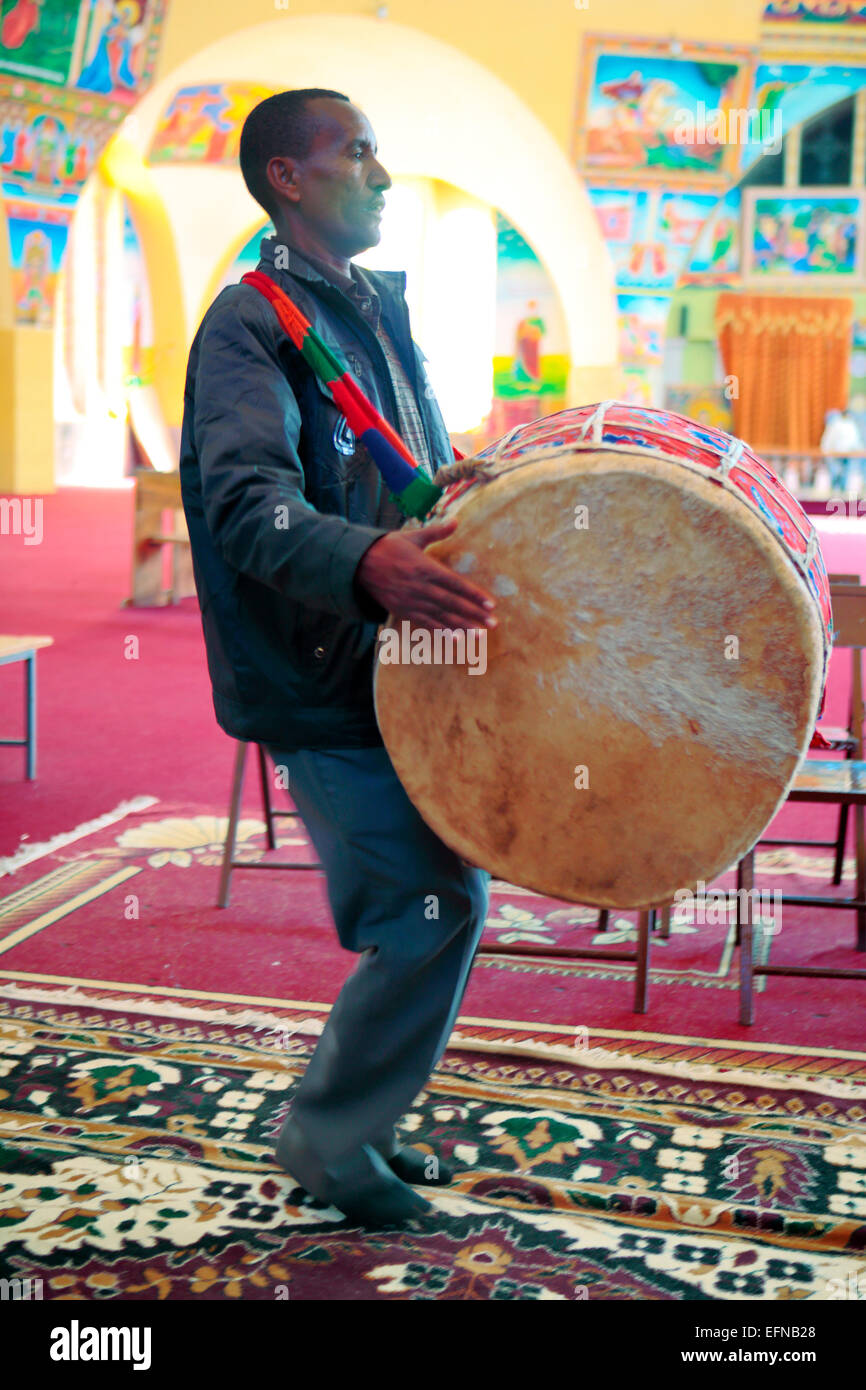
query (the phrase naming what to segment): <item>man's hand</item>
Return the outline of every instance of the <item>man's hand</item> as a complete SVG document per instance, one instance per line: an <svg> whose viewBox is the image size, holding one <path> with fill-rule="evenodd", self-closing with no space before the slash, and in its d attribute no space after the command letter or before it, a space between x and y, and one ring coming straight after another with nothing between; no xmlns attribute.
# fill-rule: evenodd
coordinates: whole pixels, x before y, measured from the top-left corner
<svg viewBox="0 0 866 1390"><path fill-rule="evenodd" d="M498 621L491 615L496 601L482 589L455 573L442 563L424 553L426 547L451 535L458 525L455 520L410 531L395 531L379 539L364 554L356 571L356 582L390 613L423 628L494 628Z"/></svg>

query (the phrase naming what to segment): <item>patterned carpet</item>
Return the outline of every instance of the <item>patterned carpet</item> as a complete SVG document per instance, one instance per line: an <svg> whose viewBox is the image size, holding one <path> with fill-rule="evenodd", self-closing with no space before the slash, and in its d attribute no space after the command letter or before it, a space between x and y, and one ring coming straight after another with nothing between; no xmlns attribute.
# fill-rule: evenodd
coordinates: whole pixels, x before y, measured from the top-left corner
<svg viewBox="0 0 866 1390"><path fill-rule="evenodd" d="M435 1195L435 1212L409 1230L371 1235L349 1227L334 1209L311 1203L270 1158L273 1138L322 1021L316 1006L245 1012L231 1023L203 1001L172 1018L175 1000L141 1013L118 1007L6 1001L0 1014L0 1212L2 1277L41 1278L48 1299L480 1299L809 1300L841 1296L833 1290L866 1289L866 1066L849 1058L799 1057L796 1077L771 1048L755 1050L747 1069L736 1048L657 1044L618 1054L611 1040L579 1039L479 1027L460 1037L403 1124L408 1138L456 1162L458 1179Z"/></svg>
<svg viewBox="0 0 866 1390"><path fill-rule="evenodd" d="M191 805L166 806L143 794L98 822L83 826L69 843L22 843L21 858L0 880L0 993L29 1000L60 995L74 1004L79 987L99 983L101 997L155 986L259 1005L295 1000L333 1002L354 960L337 945L320 873L236 873L228 910L214 906L226 820ZM466 1016L554 1024L573 1035L578 1026L633 1031L634 964L607 960L554 959L537 952L555 946L633 951L636 941L635 913L612 913L608 931L597 931L597 911L543 897L511 885L494 882L484 941L464 1002ZM759 979L756 1025L737 1032L738 966L730 904L696 924L686 911L675 914L669 939L653 939L648 1028L693 1038L740 1038L744 1041L862 1051L862 984L848 980L789 978ZM863 957L855 951L853 914L792 907L776 920L770 892L766 911L758 912L755 953L762 962L863 969ZM789 892L830 892L831 856L789 848L758 852L759 884ZM245 816L239 828L239 855L252 864L268 858L262 820ZM312 860L312 852L304 834L286 828L277 857ZM497 943L529 955L485 955L486 947ZM719 889L734 886L730 873L717 881Z"/></svg>

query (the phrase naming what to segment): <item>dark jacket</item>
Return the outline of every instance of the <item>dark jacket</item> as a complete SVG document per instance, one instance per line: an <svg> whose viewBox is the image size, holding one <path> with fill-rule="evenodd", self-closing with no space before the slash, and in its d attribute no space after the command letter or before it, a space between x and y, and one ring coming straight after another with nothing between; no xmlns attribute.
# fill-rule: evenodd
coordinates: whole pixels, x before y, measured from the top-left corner
<svg viewBox="0 0 866 1390"><path fill-rule="evenodd" d="M251 286L237 285L226 288L208 309L191 348L186 381L180 464L181 482L217 721L228 735L285 749L370 746L380 742L372 701L372 673L377 625L386 615L354 582L357 566L370 545L402 520L364 446L356 444L340 412L284 333L269 302ZM357 375L362 389L391 425L398 428L395 396L384 353L375 335L346 295L300 258L290 256L290 270L275 269L275 238L264 241L259 268L282 286L323 338ZM426 376L423 354L412 342L403 272L365 272L381 300L382 319L408 373L422 417L431 458L436 466L454 458L447 431Z"/></svg>

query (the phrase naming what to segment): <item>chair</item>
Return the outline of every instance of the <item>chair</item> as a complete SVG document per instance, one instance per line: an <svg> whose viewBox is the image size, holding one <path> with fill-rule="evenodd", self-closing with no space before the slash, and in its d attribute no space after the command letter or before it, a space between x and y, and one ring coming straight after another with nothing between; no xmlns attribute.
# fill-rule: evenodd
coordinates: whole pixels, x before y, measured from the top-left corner
<svg viewBox="0 0 866 1390"><path fill-rule="evenodd" d="M866 645L866 586L838 586L833 593L833 608L838 647L850 647L855 654L852 685L852 731L857 757L846 757L844 761L804 760L788 796L790 802L854 807L856 884L854 897L835 898L822 895L781 894L780 903L855 911L857 924L856 949L866 953L866 804L866 764L863 760L863 701L862 652ZM756 965L753 958L753 927L754 847L740 861L737 871L737 938L740 949L740 1023L753 1023L753 976L779 974L834 978L866 979L866 970L840 970L812 967ZM816 841L787 843L823 843Z"/></svg>
<svg viewBox="0 0 866 1390"><path fill-rule="evenodd" d="M478 954L516 956L523 955L540 956L563 960L574 959L594 959L636 963L634 1013L646 1013L648 1009L648 987L651 935L656 926L657 914L655 908L638 912L638 938L634 953L607 949L536 945L529 943L493 943L481 945ZM669 907L667 911L669 923Z"/></svg>
<svg viewBox="0 0 866 1390"><path fill-rule="evenodd" d="M672 903L658 910L660 914L659 925L659 935L661 939L670 939ZM599 912L597 928L600 933L608 930L610 910L604 909Z"/></svg>
<svg viewBox="0 0 866 1390"><path fill-rule="evenodd" d="M829 747L826 751L842 752L847 760L856 755L862 756L862 743L858 754L858 745L853 726L856 684L860 677L860 654L858 648L851 648L852 664L851 695L847 727L822 727L820 731ZM834 886L841 883L848 822L848 803L840 804L837 831L835 840L792 840L776 838L764 838L759 841L760 845L835 848L833 879ZM837 595L850 588L859 586L859 576L846 574L829 574L828 578L830 582L831 600L835 612ZM845 647L845 643L840 641L837 628L833 647Z"/></svg>
<svg viewBox="0 0 866 1390"><path fill-rule="evenodd" d="M236 750L229 813L229 820L221 869L217 905L222 908L228 906L232 872L237 869L256 870L313 870L322 868L319 863L303 862L267 861L251 862L235 859L237 827L240 816L247 754L250 744L239 740ZM277 817L298 818L300 813L296 810L275 810L272 806L267 764L267 756L263 746L256 744L267 834L268 849L276 849L277 845L274 823Z"/></svg>

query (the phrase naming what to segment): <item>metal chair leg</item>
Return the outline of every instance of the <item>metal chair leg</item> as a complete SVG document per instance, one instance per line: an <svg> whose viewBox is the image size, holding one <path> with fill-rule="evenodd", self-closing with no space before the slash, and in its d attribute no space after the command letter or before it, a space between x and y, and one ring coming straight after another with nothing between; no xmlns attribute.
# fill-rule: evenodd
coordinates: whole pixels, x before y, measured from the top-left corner
<svg viewBox="0 0 866 1390"><path fill-rule="evenodd" d="M845 846L847 834L848 812L848 803L841 803L839 810L839 818L834 862L833 881L834 885L840 885L842 878Z"/></svg>
<svg viewBox="0 0 866 1390"><path fill-rule="evenodd" d="M600 911L598 920L597 929L600 933L606 931L608 927L609 917L609 910L604 909Z"/></svg>
<svg viewBox="0 0 866 1390"><path fill-rule="evenodd" d="M753 950L752 913L753 899L750 894L754 886L754 849L739 862L737 869L737 901L736 914L740 977L739 1021L741 1025L750 1026L754 1021L753 968Z"/></svg>
<svg viewBox="0 0 866 1390"><path fill-rule="evenodd" d="M863 825L866 820L866 808L861 805L854 806L856 861L856 896L861 902L866 900L866 830ZM857 907L857 951L866 953L866 909Z"/></svg>
<svg viewBox="0 0 866 1390"><path fill-rule="evenodd" d="M266 825L268 849L274 849L278 846L274 828L274 819L271 800L266 754L262 745L257 745L258 758Z"/></svg>
<svg viewBox="0 0 866 1390"><path fill-rule="evenodd" d="M225 846L221 870L217 905L222 908L227 907L229 900L231 875L236 843L237 827L240 815L248 743L239 741L236 752L233 775L229 817Z"/></svg>
<svg viewBox="0 0 866 1390"><path fill-rule="evenodd" d="M651 919L655 914L651 911L641 911L638 916L637 964L636 968L634 1012L645 1014L648 1008L649 964L650 956Z"/></svg>
<svg viewBox="0 0 866 1390"><path fill-rule="evenodd" d="M672 905L668 904L660 910L661 927L660 925L660 939L669 940L671 932L671 923Z"/></svg>
<svg viewBox="0 0 866 1390"><path fill-rule="evenodd" d="M26 660L26 692L25 696L26 708L25 714L26 720L26 772L27 780L35 780L36 772L37 705L36 700L36 655L34 651Z"/></svg>

